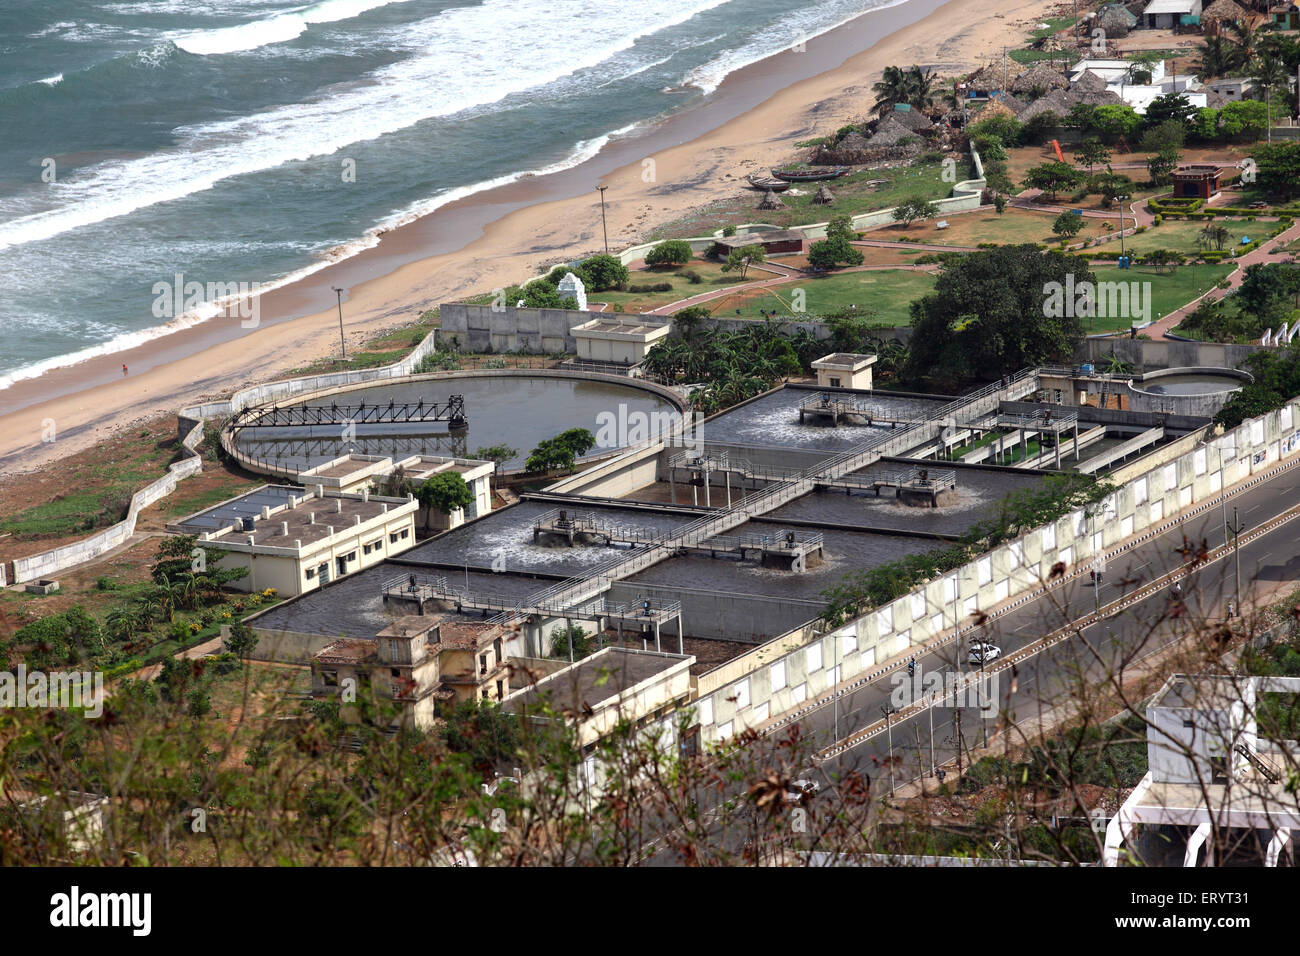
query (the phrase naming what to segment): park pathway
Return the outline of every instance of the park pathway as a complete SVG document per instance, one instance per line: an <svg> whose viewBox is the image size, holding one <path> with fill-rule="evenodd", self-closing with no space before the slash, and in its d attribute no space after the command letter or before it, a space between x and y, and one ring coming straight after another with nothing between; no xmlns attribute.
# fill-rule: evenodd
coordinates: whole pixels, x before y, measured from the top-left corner
<svg viewBox="0 0 1300 956"><path fill-rule="evenodd" d="M1282 246L1300 238L1300 221L1278 236L1263 243L1256 249L1233 261L1237 267L1227 278L1229 285L1227 289L1214 287L1197 299L1141 330L1152 338L1162 337L1181 322L1202 300L1211 301L1219 299L1240 286L1250 265L1271 261L1271 257L1282 254Z"/></svg>

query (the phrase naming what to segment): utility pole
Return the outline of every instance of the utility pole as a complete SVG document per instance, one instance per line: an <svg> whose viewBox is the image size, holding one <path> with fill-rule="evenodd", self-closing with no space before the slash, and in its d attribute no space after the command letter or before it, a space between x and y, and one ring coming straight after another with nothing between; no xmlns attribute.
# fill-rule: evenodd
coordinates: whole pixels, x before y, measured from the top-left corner
<svg viewBox="0 0 1300 956"><path fill-rule="evenodd" d="M344 337L343 317L341 307L341 295L344 290L339 287L332 287L332 290L336 292L336 297L338 309L341 348L342 354L342 360L346 361L346 347Z"/></svg>
<svg viewBox="0 0 1300 956"><path fill-rule="evenodd" d="M608 187L604 185L596 186L601 198L602 229L604 240L604 248L605 254L609 254L609 249L607 231L605 204L605 191Z"/></svg>
<svg viewBox="0 0 1300 956"><path fill-rule="evenodd" d="M1241 575L1239 541L1239 536L1244 527L1238 521L1238 508L1234 505L1232 525L1227 527L1227 531L1231 533L1233 541L1235 568L1235 607L1236 613L1241 614Z"/></svg>
<svg viewBox="0 0 1300 956"><path fill-rule="evenodd" d="M881 709L885 717L887 726L888 756L887 761L889 765L890 787L890 794L893 795L895 787L894 780L892 744L892 726L890 718L894 710L891 704L884 704Z"/></svg>

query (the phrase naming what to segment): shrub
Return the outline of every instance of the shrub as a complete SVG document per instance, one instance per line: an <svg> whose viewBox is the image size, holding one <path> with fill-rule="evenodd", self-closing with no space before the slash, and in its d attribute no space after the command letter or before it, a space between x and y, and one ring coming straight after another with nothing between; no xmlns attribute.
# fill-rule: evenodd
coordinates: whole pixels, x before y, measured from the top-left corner
<svg viewBox="0 0 1300 956"><path fill-rule="evenodd" d="M680 265L691 261L693 255L690 245L686 241L678 239L671 239L659 243L645 255L646 266Z"/></svg>

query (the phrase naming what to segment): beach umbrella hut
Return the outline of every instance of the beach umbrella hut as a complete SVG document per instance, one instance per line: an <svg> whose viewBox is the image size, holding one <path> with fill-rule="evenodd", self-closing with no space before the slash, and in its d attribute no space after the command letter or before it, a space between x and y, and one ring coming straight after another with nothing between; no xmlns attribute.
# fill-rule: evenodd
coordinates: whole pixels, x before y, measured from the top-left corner
<svg viewBox="0 0 1300 956"><path fill-rule="evenodd" d="M819 188L813 200L815 204L830 205L834 202L835 197L825 183L822 183Z"/></svg>
<svg viewBox="0 0 1300 956"><path fill-rule="evenodd" d="M761 210L773 210L785 208L785 205L773 190L768 189L764 197L759 203L757 208Z"/></svg>

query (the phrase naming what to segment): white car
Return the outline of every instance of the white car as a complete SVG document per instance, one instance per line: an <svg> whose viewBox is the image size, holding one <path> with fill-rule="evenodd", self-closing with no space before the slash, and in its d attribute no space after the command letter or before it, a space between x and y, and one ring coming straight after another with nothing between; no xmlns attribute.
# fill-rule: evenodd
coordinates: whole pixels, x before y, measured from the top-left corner
<svg viewBox="0 0 1300 956"><path fill-rule="evenodd" d="M999 658L1001 654L1000 648L994 645L986 643L976 643L971 647L968 660L971 665L976 666L986 665Z"/></svg>
<svg viewBox="0 0 1300 956"><path fill-rule="evenodd" d="M790 782L785 795L785 802L795 804L814 797L820 792L820 786L814 779L802 778Z"/></svg>

